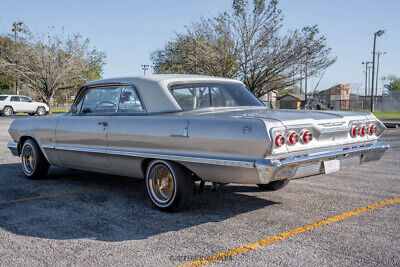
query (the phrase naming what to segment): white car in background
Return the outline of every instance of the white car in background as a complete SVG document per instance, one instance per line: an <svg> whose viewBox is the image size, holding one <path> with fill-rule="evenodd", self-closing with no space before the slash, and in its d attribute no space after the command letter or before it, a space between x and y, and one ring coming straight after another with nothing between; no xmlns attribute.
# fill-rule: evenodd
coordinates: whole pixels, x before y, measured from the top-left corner
<svg viewBox="0 0 400 267"><path fill-rule="evenodd" d="M49 106L44 103L40 102L35 102L30 98L25 96L15 95L0 95L0 113L5 116L9 116L18 113L27 113L30 115L36 114L40 116L46 115L49 110Z"/></svg>

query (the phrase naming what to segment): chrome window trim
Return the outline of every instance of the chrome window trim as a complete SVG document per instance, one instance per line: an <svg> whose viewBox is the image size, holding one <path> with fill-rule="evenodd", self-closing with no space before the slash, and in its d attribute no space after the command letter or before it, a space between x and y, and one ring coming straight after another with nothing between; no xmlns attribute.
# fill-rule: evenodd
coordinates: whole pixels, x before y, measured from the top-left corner
<svg viewBox="0 0 400 267"><path fill-rule="evenodd" d="M145 105L139 92L135 86L134 84L126 83L106 83L102 84L98 84L86 86L84 86L80 88L74 101L70 108L66 114L68 114L72 116L138 116L142 115L142 116L147 114L147 110ZM128 86L132 87L138 98L140 103L141 103L143 110L143 112L136 112L121 114L123 113L118 113L120 101L120 97L118 100L117 110L113 113L96 113L92 114L88 113L82 114L80 109L76 114L72 114L70 111L71 107L76 104L77 101L86 94L86 90L89 88L107 87L108 86ZM122 92L122 90L121 89L120 96ZM82 109L83 104L83 102L81 107Z"/></svg>
<svg viewBox="0 0 400 267"><path fill-rule="evenodd" d="M230 83L233 84L238 84L249 90L249 91L261 105L259 106L250 106L253 107L265 107L265 104L256 97L243 83L237 82L230 82L226 81L222 82L212 81L191 81L181 82L177 81L179 82L173 82L168 84L167 86L168 90L173 97L175 101L181 109L181 111L192 111L207 108L213 108L212 106L208 107L201 108L197 108L188 110L183 109L183 108L173 93L174 88L172 87L181 86L192 86L208 84L206 86L226 84ZM234 106L237 107L244 107L242 106ZM211 106L211 102L210 100L210 104Z"/></svg>

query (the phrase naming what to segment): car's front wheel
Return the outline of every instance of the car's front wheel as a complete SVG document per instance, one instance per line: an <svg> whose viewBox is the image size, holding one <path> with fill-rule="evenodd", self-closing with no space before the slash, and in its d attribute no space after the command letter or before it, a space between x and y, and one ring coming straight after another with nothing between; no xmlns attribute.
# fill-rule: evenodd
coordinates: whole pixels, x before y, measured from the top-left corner
<svg viewBox="0 0 400 267"><path fill-rule="evenodd" d="M9 116L13 115L14 111L12 108L13 107L7 107L9 106L5 107L4 106L2 113L4 116Z"/></svg>
<svg viewBox="0 0 400 267"><path fill-rule="evenodd" d="M27 139L24 143L22 147L21 152L22 167L25 174L29 179L41 179L46 177L50 165L35 141L31 139Z"/></svg>
<svg viewBox="0 0 400 267"><path fill-rule="evenodd" d="M39 106L41 107L38 107L36 112L38 116L42 116L46 114L46 110L45 107Z"/></svg>
<svg viewBox="0 0 400 267"><path fill-rule="evenodd" d="M193 195L194 181L187 170L179 164L172 162L161 160L154 160L147 166L146 177L146 186L151 202L159 209L163 211L174 212L185 208L189 206Z"/></svg>
<svg viewBox="0 0 400 267"><path fill-rule="evenodd" d="M283 180L280 180L271 182L267 184L257 184L258 187L263 190L268 191L276 191L286 186L289 182L288 178Z"/></svg>

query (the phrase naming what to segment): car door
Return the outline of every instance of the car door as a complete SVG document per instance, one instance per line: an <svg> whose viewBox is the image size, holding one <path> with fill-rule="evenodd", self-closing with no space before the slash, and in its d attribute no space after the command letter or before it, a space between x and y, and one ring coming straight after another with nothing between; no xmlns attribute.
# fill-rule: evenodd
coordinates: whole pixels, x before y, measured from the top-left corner
<svg viewBox="0 0 400 267"><path fill-rule="evenodd" d="M141 177L141 159L130 154L143 149L143 147L151 147L150 133L146 130L150 127L154 126L148 120L147 114L139 96L133 86L126 85L128 86L121 88L121 94L119 106L117 114L111 117L110 125L107 130L108 144L108 153L110 157L111 165L110 171L115 174L136 177Z"/></svg>
<svg viewBox="0 0 400 267"><path fill-rule="evenodd" d="M23 104L20 100L20 97L18 96L11 96L10 101L10 105L12 106L13 110L15 113L20 112L24 112L22 111L23 109Z"/></svg>
<svg viewBox="0 0 400 267"><path fill-rule="evenodd" d="M21 96L20 95L21 112L34 113L36 112L36 105L30 98Z"/></svg>
<svg viewBox="0 0 400 267"><path fill-rule="evenodd" d="M109 125L110 117L116 113L119 101L120 93L120 86L112 86L102 85L104 86L89 87L82 90L68 113L60 117L56 129L56 148L61 165L68 167L93 171L102 171L107 170L110 166L110 161L106 152L107 148L107 129Z"/></svg>

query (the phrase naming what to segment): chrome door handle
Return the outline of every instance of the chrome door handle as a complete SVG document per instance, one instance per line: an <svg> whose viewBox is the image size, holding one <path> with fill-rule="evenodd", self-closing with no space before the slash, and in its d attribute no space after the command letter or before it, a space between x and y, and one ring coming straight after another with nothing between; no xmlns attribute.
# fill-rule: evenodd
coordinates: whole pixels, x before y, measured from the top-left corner
<svg viewBox="0 0 400 267"><path fill-rule="evenodd" d="M109 124L106 122L98 122L98 124L103 126L105 127Z"/></svg>

